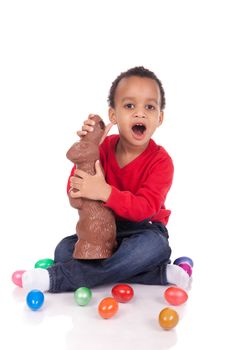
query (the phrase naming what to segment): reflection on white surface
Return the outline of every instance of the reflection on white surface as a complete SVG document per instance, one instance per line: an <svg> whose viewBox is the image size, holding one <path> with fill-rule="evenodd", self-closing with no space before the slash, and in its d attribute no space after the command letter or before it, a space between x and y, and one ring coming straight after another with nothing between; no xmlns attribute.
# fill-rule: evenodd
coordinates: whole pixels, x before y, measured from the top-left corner
<svg viewBox="0 0 233 350"><path fill-rule="evenodd" d="M163 293L166 287L154 286L147 286L133 285L135 296L129 303L123 304L119 304L119 311L113 318L106 320L102 319L98 313L98 304L105 296L111 296L111 285L93 289L93 297L88 306L81 307L76 304L74 298L73 293L53 294L45 293L45 302L41 309L33 312L27 306L25 300L25 294L23 290L11 285L9 289L8 302L8 325L14 334L14 336L8 339L9 349L15 345L16 338L19 346L28 349L32 348L39 349L51 347L58 349L76 349L80 346L84 346L87 349L119 349L119 346L131 349L147 346L147 348L168 349L176 344L177 340L177 328L168 332L161 329L158 322L158 315L162 308L168 305L163 298ZM183 314L185 306L179 307L180 323L183 323Z"/></svg>
<svg viewBox="0 0 233 350"><path fill-rule="evenodd" d="M173 307L178 313L180 318L178 325L172 330L166 331L159 326L158 317L160 311L169 305L164 298L163 294L167 287L161 286L130 285L134 288L135 296L129 303L119 304L119 311L112 319L104 320L98 315L98 304L104 298L111 295L112 284L92 289L93 297L87 306L78 306L75 301L73 292L57 294L45 293L45 303L39 311L31 311L26 304L25 298L26 294L22 288L14 286L10 279L11 272L5 270L2 278L1 299L1 311L4 322L2 329L0 340L1 347L7 349L12 349L16 346L25 350L34 349L46 349L50 348L74 350L81 346L87 349L101 350L110 348L114 350L119 348L134 349L144 348L149 349L195 349L205 347L211 349L220 345L223 337L226 341L230 334L229 311L228 301L223 294L221 286L212 283L213 275L221 271L217 269L213 272L205 268L201 268L201 263L194 261L194 267L192 287L188 292L189 298L185 304ZM204 261L200 257L200 261L204 265Z"/></svg>

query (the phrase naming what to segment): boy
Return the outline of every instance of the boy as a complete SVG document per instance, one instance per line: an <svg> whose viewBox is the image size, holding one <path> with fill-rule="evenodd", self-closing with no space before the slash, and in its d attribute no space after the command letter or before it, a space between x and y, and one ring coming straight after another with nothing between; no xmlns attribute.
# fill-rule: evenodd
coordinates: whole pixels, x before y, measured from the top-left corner
<svg viewBox="0 0 233 350"><path fill-rule="evenodd" d="M165 97L163 86L154 73L143 67L135 67L119 75L112 84L109 95L109 117L110 123L106 129L106 135L112 125L118 125L119 135L106 136L100 146L100 159L102 167L96 161L96 174L93 176L73 167L68 183L68 195L72 198L82 197L101 201L115 213L117 229L117 248L112 257L102 260L76 260L72 258L73 249L77 239L77 234L64 238L55 249L55 264L46 270L42 269L35 269L24 273L22 279L24 288L29 289L37 288L43 291L58 292L73 291L82 286L92 288L101 284L122 282L129 283L137 283L157 285L175 284L184 288L188 288L189 276L182 268L176 265L169 264L171 251L168 241L168 233L166 226L171 212L165 206L165 200L172 183L173 173L173 164L170 157L163 147L157 145L151 138L164 119ZM77 134L81 137L93 130L92 114Z"/></svg>

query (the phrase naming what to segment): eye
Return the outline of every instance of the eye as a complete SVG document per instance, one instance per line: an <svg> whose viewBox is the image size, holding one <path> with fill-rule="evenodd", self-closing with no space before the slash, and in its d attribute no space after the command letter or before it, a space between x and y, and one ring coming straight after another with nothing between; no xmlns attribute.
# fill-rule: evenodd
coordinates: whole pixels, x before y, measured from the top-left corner
<svg viewBox="0 0 233 350"><path fill-rule="evenodd" d="M156 109L155 106L154 106L150 104L149 104L145 106L147 110L155 110Z"/></svg>
<svg viewBox="0 0 233 350"><path fill-rule="evenodd" d="M133 109L134 108L134 104L130 103L128 103L123 106L128 109Z"/></svg>

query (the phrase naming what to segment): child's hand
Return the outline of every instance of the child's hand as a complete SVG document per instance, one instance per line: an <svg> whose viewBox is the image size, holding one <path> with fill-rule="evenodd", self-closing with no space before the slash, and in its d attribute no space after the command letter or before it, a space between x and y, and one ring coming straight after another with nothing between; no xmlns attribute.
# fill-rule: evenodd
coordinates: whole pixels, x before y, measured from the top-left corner
<svg viewBox="0 0 233 350"><path fill-rule="evenodd" d="M95 121L91 119L96 115L94 114L89 114L88 119L84 121L81 131L77 131L77 135L81 138L85 136L88 132L92 132L94 129ZM109 131L113 125L112 123L108 123L110 124L106 125L105 131L101 139L100 144L103 142Z"/></svg>
<svg viewBox="0 0 233 350"><path fill-rule="evenodd" d="M92 119L93 118L95 114L89 114L88 119L84 121L82 128L82 130L81 131L77 131L77 135L81 138L87 134L87 132L91 132L95 129L92 127L96 124L95 123Z"/></svg>
<svg viewBox="0 0 233 350"><path fill-rule="evenodd" d="M72 198L82 198L82 197L94 200L101 200L105 202L107 201L110 195L112 190L111 186L106 183L105 179L104 174L99 161L96 161L95 165L96 175L90 175L82 170L76 169L74 173L77 176L73 176L70 178L71 190L69 193ZM73 189L77 190L76 193Z"/></svg>

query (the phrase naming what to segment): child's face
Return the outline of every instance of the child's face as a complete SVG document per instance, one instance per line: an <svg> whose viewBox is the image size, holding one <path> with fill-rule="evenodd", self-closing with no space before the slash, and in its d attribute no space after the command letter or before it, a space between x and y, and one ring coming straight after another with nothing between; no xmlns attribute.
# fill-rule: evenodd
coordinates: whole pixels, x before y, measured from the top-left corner
<svg viewBox="0 0 233 350"><path fill-rule="evenodd" d="M127 78L123 78L118 84L115 95L115 107L109 109L109 118L112 123L118 126L119 133L123 139L132 145L138 146L142 146L148 143L156 128L162 124L163 118L163 113L160 109L160 93L158 85L153 79L141 77L134 76Z"/></svg>

